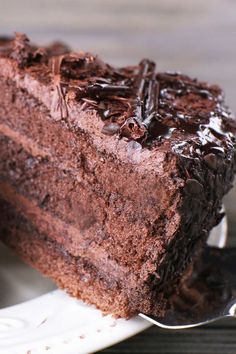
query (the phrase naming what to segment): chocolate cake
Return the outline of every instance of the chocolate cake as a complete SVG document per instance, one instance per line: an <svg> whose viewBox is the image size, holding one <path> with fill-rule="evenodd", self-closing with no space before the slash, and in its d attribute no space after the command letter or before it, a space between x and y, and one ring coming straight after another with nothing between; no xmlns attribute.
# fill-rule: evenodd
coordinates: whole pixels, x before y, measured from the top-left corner
<svg viewBox="0 0 236 354"><path fill-rule="evenodd" d="M70 294L96 306L104 312L123 317L129 317L140 312L161 316L164 312L169 294L176 289L181 276L204 246L209 232L222 218L221 207L223 197L231 188L236 165L235 120L224 102L222 91L218 86L201 82L179 73L157 72L155 63L147 59L142 60L139 65L117 69L105 63L91 53L71 52L67 46L59 43L43 48L31 44L25 35L17 33L15 39L1 39L0 44L0 86L0 239L27 262L53 280Z"/></svg>

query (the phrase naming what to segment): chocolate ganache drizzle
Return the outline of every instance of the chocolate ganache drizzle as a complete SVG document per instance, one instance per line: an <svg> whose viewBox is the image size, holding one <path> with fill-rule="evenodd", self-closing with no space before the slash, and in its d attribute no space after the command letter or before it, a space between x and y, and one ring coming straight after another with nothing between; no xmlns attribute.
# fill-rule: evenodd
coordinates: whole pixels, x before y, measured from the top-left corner
<svg viewBox="0 0 236 354"><path fill-rule="evenodd" d="M51 75L54 88L54 95L51 110L58 119L63 119L67 117L70 105L75 100L83 103L83 107L96 110L104 122L102 133L109 135L116 135L120 138L135 141L143 147L153 148L168 140L174 152L188 157L207 156L219 154L227 155L235 144L236 125L231 113L224 104L221 89L215 85L209 85L181 74L168 72L162 73L157 72L155 63L145 58L136 66L116 69L105 63L96 56L83 52L73 53L65 46L59 43L46 48L39 48L32 46L26 36L18 33L9 45L4 45L1 55L6 55L15 60L20 68L31 70L37 64L43 64L50 68L49 75Z"/></svg>

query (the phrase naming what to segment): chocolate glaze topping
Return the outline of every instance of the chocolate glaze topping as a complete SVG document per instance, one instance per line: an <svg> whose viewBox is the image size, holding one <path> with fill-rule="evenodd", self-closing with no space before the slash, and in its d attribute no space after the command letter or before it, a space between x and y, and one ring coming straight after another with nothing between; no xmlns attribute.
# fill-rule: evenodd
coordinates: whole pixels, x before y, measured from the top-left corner
<svg viewBox="0 0 236 354"><path fill-rule="evenodd" d="M32 71L39 62L44 64L47 68L49 78L38 78L45 81L50 80L54 87L54 96L51 110L59 120L67 117L70 104L74 101L80 101L85 103L84 107L96 109L104 123L102 133L109 135L116 135L121 138L135 141L144 147L153 148L162 144L167 140L171 143L173 152L191 158L204 156L206 163L214 167L215 163L214 158L215 154L227 154L235 144L235 137L236 125L229 110L224 104L221 89L215 85L209 85L178 73L157 73L155 63L147 59L142 60L138 66L115 69L102 61L96 56L84 52L74 53L69 51L68 47L61 44L55 44L46 48L38 48L30 44L28 38L23 34L17 33L14 40L1 40L0 55L13 59L21 69Z"/></svg>

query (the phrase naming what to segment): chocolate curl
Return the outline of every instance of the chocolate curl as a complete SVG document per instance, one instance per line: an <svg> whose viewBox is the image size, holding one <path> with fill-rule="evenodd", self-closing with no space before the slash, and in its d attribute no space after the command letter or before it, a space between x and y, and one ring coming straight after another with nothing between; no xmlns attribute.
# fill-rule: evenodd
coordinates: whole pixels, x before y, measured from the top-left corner
<svg viewBox="0 0 236 354"><path fill-rule="evenodd" d="M126 137L130 139L137 140L145 136L147 131L146 127L144 125L140 124L138 120L134 117L129 117L125 122L120 128L121 136Z"/></svg>
<svg viewBox="0 0 236 354"><path fill-rule="evenodd" d="M81 86L75 85L71 85L68 87L72 88L77 89L77 93L78 97L82 98L87 97L97 99L107 98L107 97L119 100L126 99L126 96L131 93L131 91L130 87L123 85L115 85L103 83L98 83L96 82L83 87ZM120 95L120 97L119 97L115 95Z"/></svg>
<svg viewBox="0 0 236 354"><path fill-rule="evenodd" d="M102 84L98 83L93 83L95 84L88 85L85 89L86 94L90 96L95 96L99 98L103 96L108 97L114 95L126 96L128 92L130 95L131 91L130 87L123 85L115 85L103 83Z"/></svg>
<svg viewBox="0 0 236 354"><path fill-rule="evenodd" d="M134 84L136 87L137 92L137 96L136 103L134 107L134 111L135 117L139 120L140 124L145 118L145 109L144 104L147 88L148 83L150 79L150 75L153 75L155 71L155 63L146 59L145 59L141 61L140 65L140 69Z"/></svg>
<svg viewBox="0 0 236 354"><path fill-rule="evenodd" d="M139 72L135 81L136 91L137 96L134 102L133 109L133 116L129 117L121 127L121 135L129 138L134 140L145 139L147 136L148 130L151 123L156 116L158 106L159 90L159 84L156 79L155 68L155 63L145 59L140 64L140 68Z"/></svg>
<svg viewBox="0 0 236 354"><path fill-rule="evenodd" d="M63 119L67 117L68 115L68 107L66 102L65 97L61 84L61 74L60 76L61 65L64 58L64 54L59 56L55 57L52 58L52 72L53 76L54 92L52 100L51 112L53 116L57 120Z"/></svg>
<svg viewBox="0 0 236 354"><path fill-rule="evenodd" d="M137 96L141 98L139 99L144 99L145 91L145 86L149 79L150 74L153 74L155 70L155 63L147 59L143 59L140 63L140 69L136 79L137 92Z"/></svg>
<svg viewBox="0 0 236 354"><path fill-rule="evenodd" d="M10 58L11 58L16 61L19 67L19 68L24 69L22 68L28 67L34 64L35 63L42 61L42 59L46 61L48 58L48 54L46 48L41 47L39 48L34 47L36 46L31 45L29 40L27 36L25 34L21 33L15 33L15 38L9 43L11 43L10 47L8 46L8 50L10 49L10 55L9 53Z"/></svg>
<svg viewBox="0 0 236 354"><path fill-rule="evenodd" d="M29 62L32 54L31 52L31 48L30 46L28 37L25 34L16 32L18 33L15 33L15 38L13 41L13 50L10 56L11 58L17 62L19 67L22 68L23 68L28 65Z"/></svg>
<svg viewBox="0 0 236 354"><path fill-rule="evenodd" d="M143 125L144 125L148 128L150 125L153 119L155 119L157 113L159 96L160 86L159 82L156 80L155 73L153 73L153 75L148 84L148 92L146 101L145 106L145 120L144 118Z"/></svg>
<svg viewBox="0 0 236 354"><path fill-rule="evenodd" d="M102 78L106 71L107 73L106 66L102 61L92 55L92 54L85 52L72 53L67 53L63 61L64 65L63 64L62 72L63 76L76 80L82 77L89 77L92 82L94 79L93 73L95 73Z"/></svg>

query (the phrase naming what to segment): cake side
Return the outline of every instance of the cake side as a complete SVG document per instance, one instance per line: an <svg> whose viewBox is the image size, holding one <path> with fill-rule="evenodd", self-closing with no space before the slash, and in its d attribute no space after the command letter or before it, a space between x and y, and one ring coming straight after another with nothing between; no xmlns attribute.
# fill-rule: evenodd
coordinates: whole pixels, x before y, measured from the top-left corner
<svg viewBox="0 0 236 354"><path fill-rule="evenodd" d="M96 224L94 233L86 231L81 236L81 226L78 222L72 231L70 225L66 224L59 228L61 218L68 222L68 218L63 208L58 218L52 218L39 211L39 208L54 211L56 205L59 211L62 206L64 195L71 203L71 193L81 195L82 188L77 188L73 181L87 178L90 182L88 167L84 174L84 168L77 165L77 172L74 166L75 177L69 167L71 160L64 161L63 167L60 160L55 165L48 163L48 155L43 154L40 144L29 142L29 137L20 132L21 128L18 119L19 111L13 114L12 110L15 104L11 104L11 111L6 115L1 116L6 118L2 132L5 136L2 142L1 157L1 169L2 173L1 196L10 199L14 206L20 206L25 216L35 224L39 231L49 235L50 239L60 241L65 251L67 250L78 256L92 259L92 264L100 267L100 275L103 269L108 279L112 273L112 280L120 279L119 286L129 300L125 316L133 314L137 309L138 297L142 292L142 296L149 292L149 287L145 290L145 280L148 276L147 270L143 268L143 276L140 277L143 256L146 256L146 251L151 242L155 243L156 263L164 250L163 238L153 240L150 218L156 219L158 214L153 208L153 201L147 196L152 196L153 190L147 191L143 190L143 183L146 179L148 183L159 188L157 176L147 174L140 176L136 173L131 173L129 164L124 165L123 170L119 169L122 179L116 180L118 164L116 159L116 167L113 173L111 167L106 167L109 171L109 180L104 176L106 183L107 191L100 185L94 190L103 195L102 202L105 195L109 196L107 203L110 216L107 220L108 227L112 232L104 231L104 223L101 222L100 230ZM104 311L109 311L103 302L82 296L81 292L71 291L68 283L67 290L74 295L95 304ZM117 193L118 183L128 186L129 180L132 188L122 189L123 194ZM81 212L75 215L74 207L70 212L70 222L75 223L75 217L81 217ZM164 307L161 298L156 297L156 310L160 311ZM65 185L66 173L68 174L67 181L68 189L64 190L59 201L57 199L62 191L62 186ZM82 135L78 135L78 143L77 155L81 152L81 139ZM37 203L39 207L35 210L35 203L30 203L21 197L23 193L28 199ZM102 183L104 161L98 171ZM140 193L137 197L134 188L139 186L139 179L141 184ZM51 206L44 198L48 193L51 197ZM161 212L165 206L159 202L159 205L154 205ZM110 311L117 315L124 316L124 312L117 313L111 306ZM90 164L94 161L88 157L88 150L83 149ZM11 124L15 116L17 125L12 129ZM128 231L122 230L123 224L130 225ZM59 273L55 281L62 286L60 279L61 275ZM1 107L6 111L6 101L3 99ZM161 153L159 159L159 163L164 160L165 154ZM114 308L121 306L117 302L121 298L117 297L117 301L114 302ZM98 212L106 207L103 202L99 207ZM138 241L129 239L132 232ZM85 208L92 204L83 200ZM167 190L168 178L163 182ZM119 233L120 239L112 238L112 233L115 237ZM158 192L159 201L162 195L166 193ZM93 202L93 207L96 211L97 202ZM42 130L42 125L38 124L38 131ZM30 146L27 153L24 145ZM130 201L126 198L132 199L132 204L128 207ZM110 158L105 153L102 158ZM98 195L94 192L94 198L98 199ZM48 275L44 268L40 270ZM9 243L10 238L3 241ZM130 176L125 172L130 170ZM42 141L46 141L42 134ZM121 199L125 199L122 206ZM37 140L41 141L40 134ZM131 255L130 246L134 255ZM35 157L31 155L36 151ZM51 130L56 130L54 125ZM51 149L48 145L47 152ZM30 243L29 254L32 246ZM29 257L23 257L28 261ZM116 184L114 189L112 183ZM88 188L86 193L90 193ZM68 204L68 209L72 206ZM151 301L147 298L147 303Z"/></svg>
<svg viewBox="0 0 236 354"><path fill-rule="evenodd" d="M47 233L50 239L62 245L72 255L93 259L97 267L108 266L103 269L108 278L120 276L119 288L127 295L126 314L140 312L160 314L166 304L165 288L174 286L196 252L201 249L209 231L220 219L221 199L231 186L235 167L235 131L233 118L229 110L225 107L220 89L197 81L180 74L155 73L155 65L146 59L137 67L114 69L93 56L83 53L59 54L49 48L43 50L29 45L24 36L9 44L0 59L1 84L6 86L0 102L0 130L2 135L1 194L24 217L35 224L36 229L42 224L45 228L34 233ZM61 219L65 224L64 229L48 231L47 226L49 216L57 227ZM93 228L84 228L80 225L92 215L96 221ZM36 207L39 218L32 218L30 203ZM69 235L65 230L67 226L74 228ZM53 277L60 284L60 273ZM79 247L87 240L89 247ZM90 215L82 215L87 207ZM102 304L95 302L97 306L104 309ZM91 296L88 301L95 303ZM127 274L128 283L124 280Z"/></svg>
<svg viewBox="0 0 236 354"><path fill-rule="evenodd" d="M107 218L109 233L115 235L120 234L121 239L120 244L122 248L124 243L132 233L140 240L143 234L149 233L149 224L145 222L148 220L151 225L152 220L156 220L158 213L163 213L167 208L176 193L176 183L172 184L168 175L171 172L164 172L165 165L168 161L167 155L165 150L168 150L168 146L159 153L159 157L155 153L155 164L159 165L158 171L154 171L154 153L153 159L149 158L148 164L143 163L142 166L127 156L127 164L119 162L116 156L110 156L98 150L97 145L91 150L93 146L91 141L91 137L87 136L84 137L80 131L77 135L67 134L66 128L63 132L65 140L71 142L73 149L69 146L67 150L69 157L70 150L75 157L77 164L73 165L73 161L68 158L57 162L62 171L61 176L63 184L66 179L65 170L68 174L68 184L71 183L68 187L74 194L76 191L76 184L72 185L73 175L75 175L74 180L81 181L87 181L87 184L93 184L94 188L93 192L97 200L100 196L101 201L106 195L107 201L97 210L99 211L108 205L111 210L111 218L112 214L116 217L110 220ZM42 152L45 159L45 151L49 151L53 147L53 152L48 158L55 160L55 152L61 151L60 146L61 142L60 131L57 126L62 127L55 123L50 127L45 118L45 128L42 119L42 107L36 118L28 122L27 139L31 132L37 129L37 133L34 137L34 145L37 145L36 154ZM26 166L23 173L23 178L18 178L18 188L27 188L27 193L31 193L31 199L34 192L38 193L41 187L44 188L43 178L51 173L52 179L51 184L56 183L53 170L53 166L49 164L49 173L45 168L44 172L40 173L40 166L36 161L35 166ZM3 110L2 117L5 119L3 133L9 136L13 139L12 135L17 129L21 131L25 128L28 117L31 117L30 111L26 111L21 127L18 118L20 112L16 109L13 114L14 104L6 105L6 97L3 98L2 105ZM126 223L138 225L135 230L131 227L125 232L113 228L116 224L121 226ZM41 140L44 144L50 132L54 133L46 148L42 149L41 144ZM46 191L36 198L38 198L39 205L47 193ZM54 202L60 211L63 195L60 200ZM60 218L67 218L66 212L69 209L61 211ZM158 190L158 205L152 196L156 194L155 190ZM48 180L48 189L50 195L53 187ZM80 163L81 149L85 156ZM16 108L20 105L20 99L16 99ZM9 113L3 114L9 106L11 107ZM73 215L73 211L68 203L68 208L70 208L70 216ZM8 156L3 159L3 165L10 157ZM9 167L5 166L1 168L5 171L9 170ZM146 189L145 185L152 185L152 189ZM16 182L16 176L8 177ZM75 223L75 216L69 221ZM114 249L114 256L117 256L117 249ZM6 86L5 92L9 92L9 87ZM41 165L47 165L47 158L46 163L42 161ZM99 240L99 234L93 237ZM21 94L13 93L19 98ZM176 161L173 159L173 170ZM111 245L109 244L108 248L111 253ZM117 178L117 173L119 167L119 178ZM26 105L30 106L29 101L26 101ZM24 106L21 103L21 113ZM5 128L10 126L10 132ZM17 168L23 171L23 166ZM28 169L30 175L26 178ZM86 119L92 118L87 114ZM23 157L27 160L31 156ZM137 174L143 170L142 175ZM50 199L45 204L50 204ZM149 169L149 173L146 173L146 169ZM131 264L134 263L134 259L132 259ZM11 93L7 95L11 98ZM34 107L35 112L38 107ZM64 191L68 194L68 189ZM127 247L127 257L129 251ZM82 189L78 190L81 194ZM38 126L34 128L37 122ZM114 160L116 166L114 169ZM83 172L86 167L86 173ZM59 189L61 191L62 183ZM128 169L129 173L125 173ZM136 190L139 191L138 196ZM52 199L56 196L52 195ZM92 205L91 201L88 205ZM103 187L101 183L105 184Z"/></svg>

